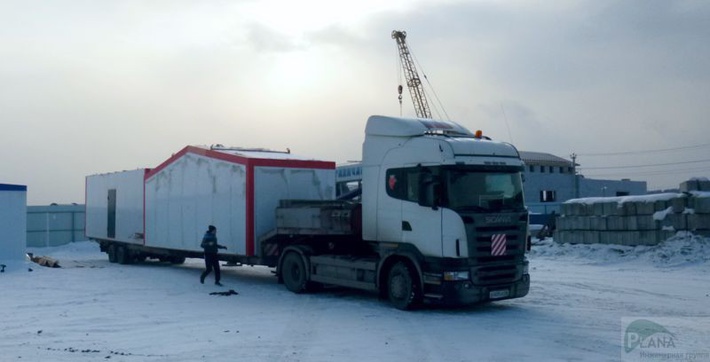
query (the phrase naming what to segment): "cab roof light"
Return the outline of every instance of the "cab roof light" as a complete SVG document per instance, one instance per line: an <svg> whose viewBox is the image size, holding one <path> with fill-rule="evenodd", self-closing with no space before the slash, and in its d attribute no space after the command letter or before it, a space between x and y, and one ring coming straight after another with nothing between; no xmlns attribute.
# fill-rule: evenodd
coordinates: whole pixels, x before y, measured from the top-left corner
<svg viewBox="0 0 710 362"><path fill-rule="evenodd" d="M487 136L484 136L482 130L477 130L474 135L475 140L476 139L480 139L491 140L491 138Z"/></svg>

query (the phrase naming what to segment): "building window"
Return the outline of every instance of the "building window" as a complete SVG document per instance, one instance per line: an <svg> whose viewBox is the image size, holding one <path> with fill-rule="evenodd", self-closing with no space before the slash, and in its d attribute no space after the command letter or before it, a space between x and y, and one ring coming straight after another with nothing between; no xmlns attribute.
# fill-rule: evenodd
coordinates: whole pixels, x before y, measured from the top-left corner
<svg viewBox="0 0 710 362"><path fill-rule="evenodd" d="M616 194L617 197L624 196L629 196L630 193L625 191L617 191Z"/></svg>
<svg viewBox="0 0 710 362"><path fill-rule="evenodd" d="M552 190L541 190L540 193L540 202L555 202L556 200L556 191Z"/></svg>
<svg viewBox="0 0 710 362"><path fill-rule="evenodd" d="M564 167L559 167L559 173L563 174L565 173L564 171Z"/></svg>
<svg viewBox="0 0 710 362"><path fill-rule="evenodd" d="M568 173L572 174L573 172L573 168L572 167L568 167Z"/></svg>
<svg viewBox="0 0 710 362"><path fill-rule="evenodd" d="M529 165L529 172L532 172L530 173L534 172L534 165Z"/></svg>
<svg viewBox="0 0 710 362"><path fill-rule="evenodd" d="M545 166L540 166L540 172L543 173L545 172Z"/></svg>

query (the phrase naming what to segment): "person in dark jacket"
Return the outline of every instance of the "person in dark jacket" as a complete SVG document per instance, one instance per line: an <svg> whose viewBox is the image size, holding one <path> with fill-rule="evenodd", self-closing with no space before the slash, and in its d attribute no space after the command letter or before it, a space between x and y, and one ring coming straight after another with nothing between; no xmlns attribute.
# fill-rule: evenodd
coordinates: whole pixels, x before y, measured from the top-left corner
<svg viewBox="0 0 710 362"><path fill-rule="evenodd" d="M218 249L227 249L226 247L217 243L216 231L216 227L212 225L209 225L208 229L203 238L201 246L204 250L204 255L206 270L201 274L200 281L203 285L206 277L214 268L215 276L215 285L222 286L220 279L221 275L220 270L218 254Z"/></svg>

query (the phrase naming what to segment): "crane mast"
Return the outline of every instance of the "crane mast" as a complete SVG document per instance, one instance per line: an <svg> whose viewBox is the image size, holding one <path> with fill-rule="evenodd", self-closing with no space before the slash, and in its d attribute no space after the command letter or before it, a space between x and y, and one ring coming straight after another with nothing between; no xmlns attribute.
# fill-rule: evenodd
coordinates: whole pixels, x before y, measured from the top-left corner
<svg viewBox="0 0 710 362"><path fill-rule="evenodd" d="M405 31L396 31L392 31L392 38L396 40L399 50L400 60L406 79L407 86L409 90L414 106L417 117L431 119L432 117L431 111L429 107L423 87L410 52L405 40L407 35ZM401 102L401 94L402 90L400 85L398 90L400 95L400 104Z"/></svg>

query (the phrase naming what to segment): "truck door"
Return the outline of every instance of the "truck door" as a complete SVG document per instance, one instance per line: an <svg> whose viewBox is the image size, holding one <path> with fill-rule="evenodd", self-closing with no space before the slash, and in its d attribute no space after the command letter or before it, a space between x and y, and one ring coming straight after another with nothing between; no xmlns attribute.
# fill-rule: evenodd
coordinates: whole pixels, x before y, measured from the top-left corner
<svg viewBox="0 0 710 362"><path fill-rule="evenodd" d="M425 256L442 256L442 209L439 205L440 186L437 175L430 169L425 167L411 167L406 169L407 173L405 178L407 182L407 200L402 203L402 242L410 243L416 246Z"/></svg>

